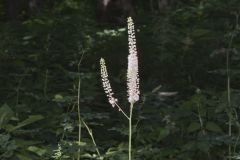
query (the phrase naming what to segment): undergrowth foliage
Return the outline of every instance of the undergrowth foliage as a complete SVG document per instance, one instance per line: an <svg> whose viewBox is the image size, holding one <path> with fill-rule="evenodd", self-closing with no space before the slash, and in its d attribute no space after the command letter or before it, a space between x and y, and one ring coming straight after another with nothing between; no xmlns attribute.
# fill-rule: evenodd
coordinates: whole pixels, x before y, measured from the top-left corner
<svg viewBox="0 0 240 160"><path fill-rule="evenodd" d="M129 30L122 20L128 14L120 9L128 6L118 6L120 0L111 1L106 9L110 18L109 23L103 23L95 17L99 15L96 1L82 0L62 0L56 1L50 6L37 0L41 6L35 10L11 10L19 16L15 21L6 16L10 14L11 7L6 5L9 1L0 1L0 132L0 160L50 160L54 159L71 160L88 160L92 159L117 160L127 160L130 154L132 160L233 160L240 158L240 127L239 123L240 89L240 57L239 0L219 0L197 1L175 0L166 2L161 0L142 0L134 1L133 12L136 28L133 33L137 34L138 53L143 53L138 64L135 55L129 56L132 63L128 64L126 58L128 50L127 38L132 36L127 34ZM99 77L99 69L98 60L103 56L107 62L111 87L116 91L112 96L111 103L115 105L113 110L107 102ZM126 66L138 66L144 66L139 72L129 73ZM134 103L132 123L130 128L130 111L129 102L137 101L141 97L140 102ZM138 86L137 74L141 75L141 95L137 92ZM15 1L12 7L28 7L19 5L28 1ZM132 130L132 142L127 140ZM132 53L137 48L133 44ZM111 23L120 20L121 24ZM126 83L135 85L126 87ZM118 14L124 14L115 19L111 18L116 18Z"/></svg>

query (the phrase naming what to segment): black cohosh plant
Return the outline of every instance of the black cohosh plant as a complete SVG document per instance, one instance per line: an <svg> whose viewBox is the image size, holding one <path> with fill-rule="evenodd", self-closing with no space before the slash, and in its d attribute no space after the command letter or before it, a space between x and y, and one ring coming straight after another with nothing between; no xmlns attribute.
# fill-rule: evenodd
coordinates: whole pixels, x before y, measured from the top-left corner
<svg viewBox="0 0 240 160"><path fill-rule="evenodd" d="M128 101L130 104L130 108L129 115L124 112L122 108L118 105L118 100L114 96L114 92L113 94L112 88L108 79L108 75L107 68L105 62L106 61L102 58L100 59L101 73L103 87L106 94L108 98L109 103L114 107L116 106L121 113L128 119L129 123L129 136L128 155L128 159L131 160L132 158L132 116L134 104L139 100L139 93L140 95L139 86L138 65L138 59L136 46L136 42L134 25L133 21L131 17L129 17L127 23L128 21L128 39L129 51L128 60L127 79L128 97Z"/></svg>

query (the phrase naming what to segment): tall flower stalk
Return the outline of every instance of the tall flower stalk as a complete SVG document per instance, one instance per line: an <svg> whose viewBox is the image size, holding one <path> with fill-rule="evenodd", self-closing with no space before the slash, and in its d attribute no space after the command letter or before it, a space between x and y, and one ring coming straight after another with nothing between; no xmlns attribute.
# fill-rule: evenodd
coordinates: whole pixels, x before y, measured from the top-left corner
<svg viewBox="0 0 240 160"><path fill-rule="evenodd" d="M102 58L100 59L101 73L103 87L106 94L108 98L109 103L114 107L116 106L121 113L127 118L129 122L129 126L128 153L128 160L132 160L132 117L134 105L139 99L139 93L140 95L139 86L138 63L137 51L136 46L136 42L134 25L133 21L131 17L129 17L127 21L128 23L128 42L129 50L128 61L127 78L128 100L130 104L130 107L129 116L124 112L117 102L118 102L117 98L114 97L114 94L109 81L108 76L107 68L105 62L106 61Z"/></svg>
<svg viewBox="0 0 240 160"><path fill-rule="evenodd" d="M128 20L128 42L129 48L128 63L127 78L128 96L128 100L130 104L130 108L129 125L129 160L131 160L131 156L132 150L131 152L132 146L132 115L134 103L138 101L140 92L139 89L139 84L138 65L138 59L137 55L136 42L134 25L133 21L131 17L129 17Z"/></svg>

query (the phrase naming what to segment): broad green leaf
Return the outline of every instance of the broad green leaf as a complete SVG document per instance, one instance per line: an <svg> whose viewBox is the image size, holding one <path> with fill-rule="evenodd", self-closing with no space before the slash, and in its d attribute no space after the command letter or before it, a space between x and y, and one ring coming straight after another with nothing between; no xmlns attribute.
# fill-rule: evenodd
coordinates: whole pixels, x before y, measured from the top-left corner
<svg viewBox="0 0 240 160"><path fill-rule="evenodd" d="M195 148L196 146L196 142L195 141L191 141L186 144L182 146L183 150L190 150Z"/></svg>
<svg viewBox="0 0 240 160"><path fill-rule="evenodd" d="M88 158L92 158L94 157L90 154L88 153L84 153L86 154L81 155L81 157Z"/></svg>
<svg viewBox="0 0 240 160"><path fill-rule="evenodd" d="M64 98L61 94L57 94L55 95L53 100L57 102L61 102L65 99Z"/></svg>
<svg viewBox="0 0 240 160"><path fill-rule="evenodd" d="M215 132L222 132L222 129L214 122L207 122L206 127L207 130Z"/></svg>
<svg viewBox="0 0 240 160"><path fill-rule="evenodd" d="M161 140L168 136L170 132L169 133L169 129L165 128L159 128L158 131L159 132L158 135L157 139L160 140Z"/></svg>
<svg viewBox="0 0 240 160"><path fill-rule="evenodd" d="M4 104L0 109L0 128L2 128L5 124L9 123L8 122L11 118L12 117L14 116L14 113L10 107L6 104Z"/></svg>
<svg viewBox="0 0 240 160"><path fill-rule="evenodd" d="M19 123L18 125L11 128L9 128L9 132L11 132L15 130L25 126L33 123L43 119L44 117L41 115L32 115L30 116L29 117L29 118Z"/></svg>
<svg viewBox="0 0 240 160"><path fill-rule="evenodd" d="M188 132L193 132L199 130L201 128L200 124L196 122L192 122L188 127L187 131L188 129Z"/></svg>
<svg viewBox="0 0 240 160"><path fill-rule="evenodd" d="M119 32L123 32L126 31L126 28L122 28L118 29Z"/></svg>
<svg viewBox="0 0 240 160"><path fill-rule="evenodd" d="M35 146L32 146L28 147L28 150L38 155L38 156L42 156L46 153L46 149L43 149Z"/></svg>
<svg viewBox="0 0 240 160"><path fill-rule="evenodd" d="M111 148L109 148L105 154L108 155L112 155L116 154L120 152L118 149L119 148L113 147Z"/></svg>
<svg viewBox="0 0 240 160"><path fill-rule="evenodd" d="M57 96L56 94L54 98L57 99L63 99L63 96L59 94L57 94Z"/></svg>

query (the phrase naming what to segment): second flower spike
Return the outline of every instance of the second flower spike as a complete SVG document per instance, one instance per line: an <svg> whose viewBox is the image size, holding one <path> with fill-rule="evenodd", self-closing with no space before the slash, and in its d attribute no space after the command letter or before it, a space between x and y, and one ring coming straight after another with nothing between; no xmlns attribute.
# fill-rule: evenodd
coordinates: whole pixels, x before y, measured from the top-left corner
<svg viewBox="0 0 240 160"><path fill-rule="evenodd" d="M101 72L102 82L104 90L108 98L109 103L114 107L116 105L117 99L113 97L113 93L108 77L107 67L106 66L105 61L102 57L100 60Z"/></svg>

